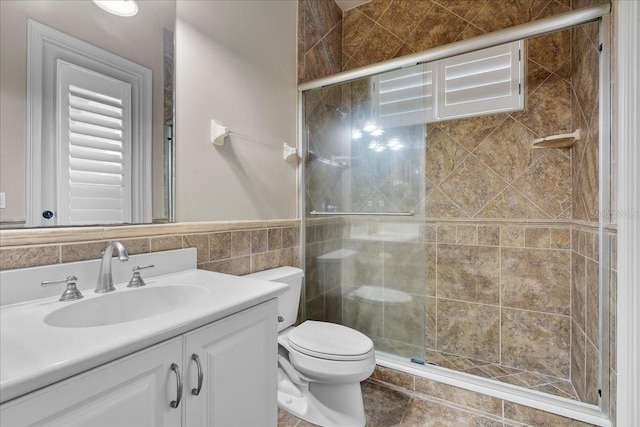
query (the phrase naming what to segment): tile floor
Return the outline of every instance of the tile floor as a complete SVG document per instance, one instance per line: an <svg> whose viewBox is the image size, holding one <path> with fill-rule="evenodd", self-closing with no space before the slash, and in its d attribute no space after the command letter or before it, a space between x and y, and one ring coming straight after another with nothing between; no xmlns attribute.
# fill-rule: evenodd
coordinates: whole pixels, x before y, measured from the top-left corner
<svg viewBox="0 0 640 427"><path fill-rule="evenodd" d="M388 426L411 427L421 426L428 427L467 427L471 426L492 427L502 427L506 425L499 420L432 401L419 399L366 380L362 385L364 403L367 420L366 427L379 427ZM279 409L278 418L278 427L311 427L315 425Z"/></svg>

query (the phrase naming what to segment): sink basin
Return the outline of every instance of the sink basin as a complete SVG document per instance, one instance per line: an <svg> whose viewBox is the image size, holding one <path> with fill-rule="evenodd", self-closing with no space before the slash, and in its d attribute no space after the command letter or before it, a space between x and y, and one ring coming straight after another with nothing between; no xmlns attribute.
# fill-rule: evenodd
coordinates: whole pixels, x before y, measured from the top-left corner
<svg viewBox="0 0 640 427"><path fill-rule="evenodd" d="M175 286L167 285L117 291L70 303L61 307L47 315L44 320L46 324L57 327L72 328L84 328L111 325L149 318L181 308L205 297L209 292L207 288L195 285L185 285Z"/></svg>

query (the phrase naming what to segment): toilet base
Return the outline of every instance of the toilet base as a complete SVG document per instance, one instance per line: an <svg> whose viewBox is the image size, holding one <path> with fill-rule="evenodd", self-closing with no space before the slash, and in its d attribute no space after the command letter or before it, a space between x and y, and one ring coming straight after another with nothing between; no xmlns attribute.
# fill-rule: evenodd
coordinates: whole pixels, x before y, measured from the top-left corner
<svg viewBox="0 0 640 427"><path fill-rule="evenodd" d="M278 403L279 407L304 420L323 427L343 426L348 427L364 427L366 423L362 394L360 383L334 384L328 384L312 382L303 386L294 384L279 367L278 378Z"/></svg>

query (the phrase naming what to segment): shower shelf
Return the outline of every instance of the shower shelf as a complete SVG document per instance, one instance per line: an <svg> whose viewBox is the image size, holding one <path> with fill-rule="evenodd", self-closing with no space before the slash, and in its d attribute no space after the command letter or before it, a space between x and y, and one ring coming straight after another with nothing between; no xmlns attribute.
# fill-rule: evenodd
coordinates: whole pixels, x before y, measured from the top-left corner
<svg viewBox="0 0 640 427"><path fill-rule="evenodd" d="M560 134L546 137L533 140L533 149L550 148L569 148L573 146L580 138L581 134L580 129L576 129L573 133Z"/></svg>

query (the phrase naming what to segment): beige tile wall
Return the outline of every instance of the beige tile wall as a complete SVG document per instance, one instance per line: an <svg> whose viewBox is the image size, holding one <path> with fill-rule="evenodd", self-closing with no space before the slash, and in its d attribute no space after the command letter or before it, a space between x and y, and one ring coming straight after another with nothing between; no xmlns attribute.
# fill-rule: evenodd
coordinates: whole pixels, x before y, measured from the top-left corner
<svg viewBox="0 0 640 427"><path fill-rule="evenodd" d="M599 218L598 212L599 180L598 174L599 144L599 95L598 91L599 69L599 38L598 23L595 22L571 29L572 51L572 73L571 77L572 89L571 93L572 105L572 128L581 130L582 137L571 150L572 160L572 178L574 191L572 195L573 219L597 222Z"/></svg>
<svg viewBox="0 0 640 427"><path fill-rule="evenodd" d="M597 374L598 370L599 316L599 236L597 228L576 228L572 231L571 288L571 324L572 334L571 357L571 380L581 400L593 404L597 404L598 398Z"/></svg>
<svg viewBox="0 0 640 427"><path fill-rule="evenodd" d="M307 319L326 320L342 324L342 277L341 262L318 262L318 257L339 250L342 246L343 222L341 218L322 218L320 219L308 219L306 223L305 256L305 282L306 290L305 294L306 314Z"/></svg>
<svg viewBox="0 0 640 427"><path fill-rule="evenodd" d="M192 247L198 248L198 268L231 274L240 275L285 265L298 266L298 238L299 220L286 221L241 222L178 224L101 228L97 227L41 230L13 230L0 232L0 269L4 270L95 259L99 258L108 241L117 239L123 243L130 254L136 254Z"/></svg>
<svg viewBox="0 0 640 427"><path fill-rule="evenodd" d="M436 311L427 315L426 336L425 342L427 349L569 379L570 317L570 225L566 223L515 223L510 222L430 221L424 224L425 259L427 307Z"/></svg>
<svg viewBox="0 0 640 427"><path fill-rule="evenodd" d="M342 11L333 0L298 0L298 82L311 80L341 71L342 55Z"/></svg>

